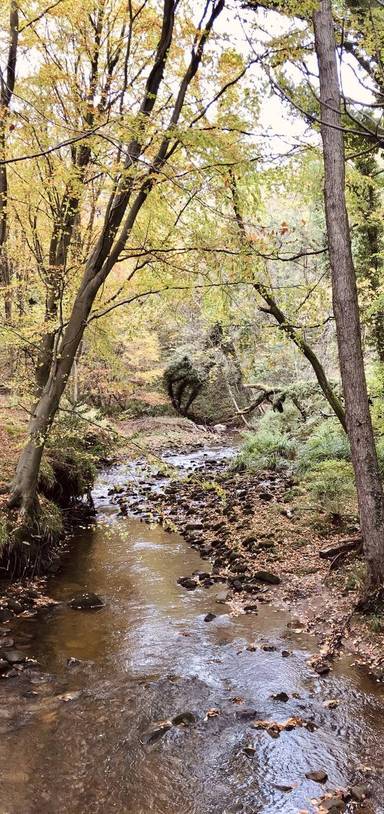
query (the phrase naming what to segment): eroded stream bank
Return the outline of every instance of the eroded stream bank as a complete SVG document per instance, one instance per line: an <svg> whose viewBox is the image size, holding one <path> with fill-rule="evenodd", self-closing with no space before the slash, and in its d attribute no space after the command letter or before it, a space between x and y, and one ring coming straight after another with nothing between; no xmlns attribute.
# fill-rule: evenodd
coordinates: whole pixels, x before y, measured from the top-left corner
<svg viewBox="0 0 384 814"><path fill-rule="evenodd" d="M99 515L96 527L79 530L61 573L51 581L50 590L59 604L36 617L15 619L12 633L39 662L42 668L0 683L1 711L0 769L1 773L0 814L110 814L235 814L316 812L314 801L329 793L326 811L384 812L384 689L368 679L344 657L335 663L332 674L322 678L308 666L308 660L317 647L316 641L291 624L291 616L262 603L257 614L230 615L229 606L216 603L220 583L189 592L176 583L180 576L211 568L178 534L119 514L120 507L108 490L138 476L135 466L111 470L97 484L95 495ZM74 594L87 590L99 594L106 606L96 612L74 611L66 603ZM190 712L181 725L172 725L160 739L152 739L154 723ZM353 787L370 791L370 803L358 804L333 792ZM255 721L283 722L294 719L285 731L255 729ZM197 464L195 453L172 462L190 471ZM328 777L322 784L306 777L309 772L324 772ZM202 451L198 456L219 457L217 453ZM204 621L208 613L216 614L211 622Z"/></svg>

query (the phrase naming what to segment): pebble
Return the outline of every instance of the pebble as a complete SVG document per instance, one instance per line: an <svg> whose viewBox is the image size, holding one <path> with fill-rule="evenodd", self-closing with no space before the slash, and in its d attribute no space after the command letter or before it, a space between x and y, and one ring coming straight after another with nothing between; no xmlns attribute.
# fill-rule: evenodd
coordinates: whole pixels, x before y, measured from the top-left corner
<svg viewBox="0 0 384 814"><path fill-rule="evenodd" d="M327 773L323 770L316 770L314 771L310 771L305 774L305 777L310 780L317 783L324 783L328 780L328 776Z"/></svg>
<svg viewBox="0 0 384 814"><path fill-rule="evenodd" d="M284 703L289 701L289 695L285 692L283 691L272 695L271 698L276 701L284 702Z"/></svg>

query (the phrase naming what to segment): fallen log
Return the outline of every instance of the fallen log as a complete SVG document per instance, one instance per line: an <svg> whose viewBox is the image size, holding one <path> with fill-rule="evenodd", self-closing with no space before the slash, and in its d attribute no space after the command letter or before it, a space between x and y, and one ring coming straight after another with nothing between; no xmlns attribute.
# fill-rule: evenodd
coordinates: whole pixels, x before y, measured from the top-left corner
<svg viewBox="0 0 384 814"><path fill-rule="evenodd" d="M345 553L357 549L361 546L362 542L362 538L360 536L355 538L350 538L342 540L339 540L337 545L332 545L327 547L320 550L319 554L320 558L325 559L332 559L340 554Z"/></svg>

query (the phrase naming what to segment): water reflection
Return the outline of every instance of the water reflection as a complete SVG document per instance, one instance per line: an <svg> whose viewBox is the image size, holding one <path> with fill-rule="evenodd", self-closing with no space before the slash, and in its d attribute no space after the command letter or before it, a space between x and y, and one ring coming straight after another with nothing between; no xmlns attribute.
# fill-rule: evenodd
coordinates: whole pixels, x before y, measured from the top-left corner
<svg viewBox="0 0 384 814"><path fill-rule="evenodd" d="M21 621L23 629L35 635L33 652L53 679L29 686L24 697L9 682L0 686L2 709L8 712L0 717L1 814L188 814L257 814L296 814L301 809L313 810L310 800L325 790L304 777L310 769L326 769L329 779L324 789L344 786L359 777L358 766L368 764L384 769L384 723L382 690L361 677L344 659L329 678L320 679L305 664L314 641L287 629L288 616L261 604L258 615L230 617L224 606L214 603L218 588L189 592L177 585L178 577L202 568L201 558L178 537L157 527L152 529L137 520L123 520L109 514L109 519L92 530L80 530L63 570L50 586L60 604L37 621ZM282 733L277 740L249 726L253 718L283 720L293 715L317 722L315 731L299 728ZM189 710L199 719L192 727L173 727L162 740L146 747L142 735L151 723ZM86 590L100 594L107 604L101 611L84 613L71 610L65 603L74 593ZM253 642L274 644L275 651L247 650L247 644ZM381 776L376 785L375 812L383 812L380 789ZM270 695L284 690L290 695L288 703L274 701ZM335 711L324 708L325 699L336 698L341 702ZM250 760L242 749L251 742L256 753ZM209 610L219 615L211 623L203 622ZM220 712L204 721L207 711L214 708ZM283 649L293 650L292 657L282 658ZM68 669L69 657L82 660ZM71 694L72 700L60 700L63 693ZM105 494L105 483L98 490Z"/></svg>

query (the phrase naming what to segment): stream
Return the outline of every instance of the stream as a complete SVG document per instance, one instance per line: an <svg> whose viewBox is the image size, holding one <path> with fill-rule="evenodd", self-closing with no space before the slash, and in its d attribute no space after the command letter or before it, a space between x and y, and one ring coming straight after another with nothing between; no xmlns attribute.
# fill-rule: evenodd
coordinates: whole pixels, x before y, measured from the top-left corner
<svg viewBox="0 0 384 814"><path fill-rule="evenodd" d="M371 788L370 808L358 809L384 814L384 690L342 655L329 676L319 677L306 663L318 647L314 638L289 625L291 616L266 604L255 614L230 615L228 606L215 602L221 585L189 591L177 584L179 576L211 568L178 534L142 522L142 505L137 516L121 517L110 488L131 479L134 500L137 476L135 465L116 467L101 475L93 491L98 517L94 526L77 530L60 573L50 579L49 592L59 603L34 617L15 620L16 632L42 668L31 680L21 677L0 683L0 814L279 814L316 811L311 801L333 790L364 782ZM250 725L257 719L282 722L293 715L311 724L309 728L300 725L275 737ZM66 604L76 593L90 590L103 598L106 606L96 611L75 611ZM203 451L167 457L167 461L187 473L219 454ZM161 738L153 736L157 722L187 713L184 723L172 726ZM305 777L307 772L324 770L329 778L321 784ZM286 692L288 700L275 700L272 695ZM332 710L324 704L334 698L339 704ZM231 450L221 450L221 460L231 456ZM204 621L209 612L217 615L211 622ZM161 489L162 476L152 488ZM346 811L358 810L349 803Z"/></svg>

